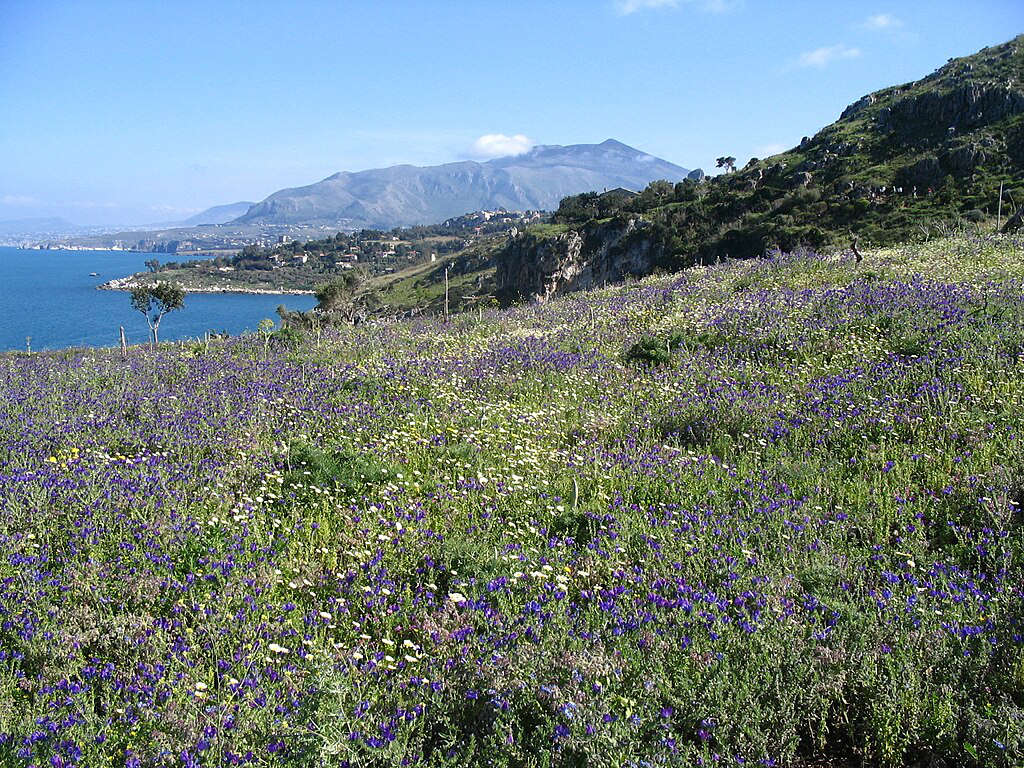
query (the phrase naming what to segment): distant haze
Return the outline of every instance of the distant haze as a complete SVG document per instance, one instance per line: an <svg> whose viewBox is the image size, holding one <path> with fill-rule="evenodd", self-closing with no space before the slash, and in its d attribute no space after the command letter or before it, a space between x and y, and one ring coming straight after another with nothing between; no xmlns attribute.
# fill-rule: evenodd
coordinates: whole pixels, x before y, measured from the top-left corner
<svg viewBox="0 0 1024 768"><path fill-rule="evenodd" d="M63 234L75 231L79 227L60 217L32 217L22 219L4 220L0 221L0 235L9 236L20 236L58 233Z"/></svg>

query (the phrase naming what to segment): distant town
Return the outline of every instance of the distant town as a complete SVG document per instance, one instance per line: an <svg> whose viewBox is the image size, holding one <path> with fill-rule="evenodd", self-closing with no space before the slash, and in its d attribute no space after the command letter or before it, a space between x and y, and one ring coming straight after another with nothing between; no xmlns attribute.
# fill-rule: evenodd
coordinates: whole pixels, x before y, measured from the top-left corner
<svg viewBox="0 0 1024 768"><path fill-rule="evenodd" d="M36 250L106 250L198 256L212 256L236 253L247 246L268 247L293 241L324 237L343 230L324 226L253 226L208 225L191 228L143 229L135 231L98 232L88 234L0 235L0 245Z"/></svg>
<svg viewBox="0 0 1024 768"><path fill-rule="evenodd" d="M427 231L440 235L457 233L469 242L473 236L492 233L513 224L522 225L540 220L543 215L540 211L509 211L498 209L472 212L446 220L440 224L390 230L389 238L381 239L377 230L363 230L327 225L279 225L245 226L226 224L155 230L96 232L88 234L52 234L28 236L0 236L0 245L36 250L96 251L107 250L161 254L187 260L206 260L237 255L246 249L273 249L292 244L364 232L370 235L354 240L362 244L349 254L353 258L341 258L342 263L354 263L360 258L378 264L394 259L398 264L416 261L420 255L415 248L404 242L414 232L414 238Z"/></svg>
<svg viewBox="0 0 1024 768"><path fill-rule="evenodd" d="M232 237L224 248L207 248L211 241L194 237L167 240L145 239L130 245L130 249L155 254L144 263L149 271L110 279L99 287L111 290L129 290L154 279L176 282L189 292L308 293L325 281L356 268L364 278L390 276L419 265L430 265L458 257L486 239L503 238L506 232L540 222L549 216L542 211L511 211L498 209L472 212L432 225L397 228L386 231L364 229L354 232L338 232L314 239L301 239L285 233L248 238ZM93 247L69 244L69 248Z"/></svg>

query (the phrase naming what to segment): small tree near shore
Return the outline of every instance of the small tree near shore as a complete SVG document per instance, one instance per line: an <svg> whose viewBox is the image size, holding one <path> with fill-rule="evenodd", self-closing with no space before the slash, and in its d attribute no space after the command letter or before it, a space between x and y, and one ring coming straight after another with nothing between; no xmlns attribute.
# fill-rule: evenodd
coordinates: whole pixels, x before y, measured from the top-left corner
<svg viewBox="0 0 1024 768"><path fill-rule="evenodd" d="M365 280L365 276L360 270L350 270L335 278L316 287L315 295L318 302L314 312L330 317L341 318L348 322L354 322L359 311L358 293Z"/></svg>
<svg viewBox="0 0 1024 768"><path fill-rule="evenodd" d="M151 342L154 347L158 342L158 329L163 316L184 306L185 290L176 284L158 282L154 284L137 286L131 290L131 301L132 307L145 316L151 332Z"/></svg>

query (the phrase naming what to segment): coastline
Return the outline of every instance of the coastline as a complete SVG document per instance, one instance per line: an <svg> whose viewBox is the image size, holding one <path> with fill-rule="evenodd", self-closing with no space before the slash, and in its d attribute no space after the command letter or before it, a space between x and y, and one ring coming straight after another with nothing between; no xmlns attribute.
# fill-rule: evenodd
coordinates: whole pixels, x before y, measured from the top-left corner
<svg viewBox="0 0 1024 768"><path fill-rule="evenodd" d="M312 290L281 288L267 288L236 286L205 286L197 287L181 283L177 283L189 294L239 294L262 295L312 295L316 292ZM129 292L138 284L135 280L136 275L113 279L96 286L97 290L103 290Z"/></svg>

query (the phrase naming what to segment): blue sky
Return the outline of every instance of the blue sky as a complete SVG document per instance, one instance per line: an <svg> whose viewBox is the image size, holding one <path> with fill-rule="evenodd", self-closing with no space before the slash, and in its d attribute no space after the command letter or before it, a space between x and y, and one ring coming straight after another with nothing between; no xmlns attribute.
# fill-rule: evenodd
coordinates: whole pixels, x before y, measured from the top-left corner
<svg viewBox="0 0 1024 768"><path fill-rule="evenodd" d="M901 2L760 2L753 0L406 1L346 2L103 2L0 0L0 219L59 214L76 223L124 224L174 220L214 204L261 199L279 188L311 183L339 170L357 170L399 163L435 164L541 144L591 143L611 137L686 167L713 167L715 157L729 153L743 160L789 147L838 117L844 106L870 91L924 76L948 60L1024 33L1024 4L1016 0Z"/></svg>

